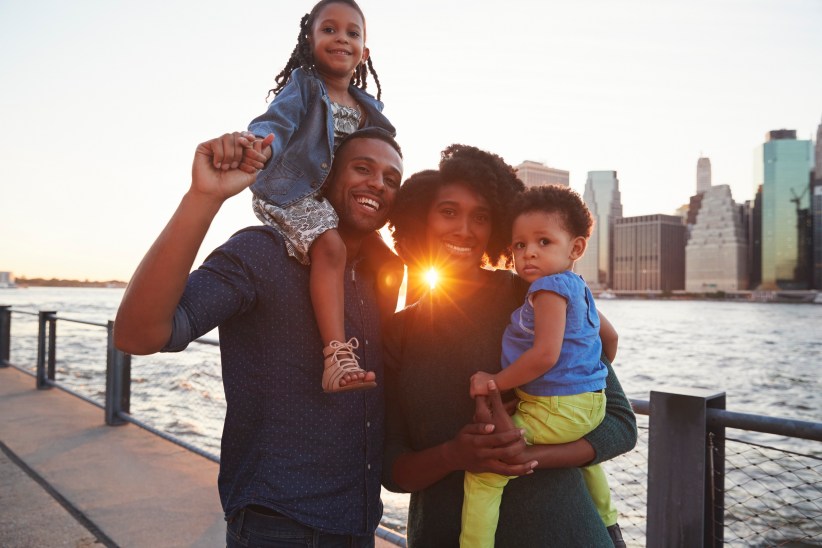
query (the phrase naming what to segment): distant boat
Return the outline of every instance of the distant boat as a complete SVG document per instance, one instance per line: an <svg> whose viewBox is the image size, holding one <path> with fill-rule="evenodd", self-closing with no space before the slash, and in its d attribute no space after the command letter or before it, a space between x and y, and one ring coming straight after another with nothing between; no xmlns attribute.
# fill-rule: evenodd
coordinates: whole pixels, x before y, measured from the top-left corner
<svg viewBox="0 0 822 548"><path fill-rule="evenodd" d="M599 299L615 299L617 298L616 294L609 290L605 290L601 292L600 292L598 296L596 297Z"/></svg>
<svg viewBox="0 0 822 548"><path fill-rule="evenodd" d="M795 290L793 291L788 290L784 291L777 291L774 295L774 301L782 303L817 303L819 298L819 293L815 291L801 290Z"/></svg>

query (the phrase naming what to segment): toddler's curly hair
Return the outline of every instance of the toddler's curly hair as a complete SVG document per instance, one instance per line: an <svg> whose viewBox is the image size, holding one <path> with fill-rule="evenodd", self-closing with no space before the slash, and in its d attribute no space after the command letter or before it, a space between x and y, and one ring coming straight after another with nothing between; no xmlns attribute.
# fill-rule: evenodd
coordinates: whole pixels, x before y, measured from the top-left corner
<svg viewBox="0 0 822 548"><path fill-rule="evenodd" d="M564 229L574 237L582 236L587 239L590 237L594 223L593 218L588 208L578 193L569 187L554 185L546 185L542 186L531 187L516 197L511 208L511 222L524 213L539 212L558 214L562 220Z"/></svg>

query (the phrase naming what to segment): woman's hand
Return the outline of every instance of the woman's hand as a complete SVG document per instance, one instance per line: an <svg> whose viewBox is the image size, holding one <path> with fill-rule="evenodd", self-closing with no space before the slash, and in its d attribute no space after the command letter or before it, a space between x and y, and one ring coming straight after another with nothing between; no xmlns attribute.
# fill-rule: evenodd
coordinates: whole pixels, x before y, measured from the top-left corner
<svg viewBox="0 0 822 548"><path fill-rule="evenodd" d="M477 397L474 422L463 427L453 439L423 450L406 452L397 457L390 471L392 481L403 490L411 493L427 488L454 471L491 472L508 476L519 476L531 474L538 462L527 454L522 430L516 428L501 401L497 388L494 383L488 397Z"/></svg>
<svg viewBox="0 0 822 548"><path fill-rule="evenodd" d="M452 442L445 445L446 456L455 468L475 472L490 472L512 476L530 474L537 465L537 461L526 457L526 444L524 438L524 431L515 426L502 401L496 385L492 380L487 383L487 396L476 396L474 423L465 426Z"/></svg>

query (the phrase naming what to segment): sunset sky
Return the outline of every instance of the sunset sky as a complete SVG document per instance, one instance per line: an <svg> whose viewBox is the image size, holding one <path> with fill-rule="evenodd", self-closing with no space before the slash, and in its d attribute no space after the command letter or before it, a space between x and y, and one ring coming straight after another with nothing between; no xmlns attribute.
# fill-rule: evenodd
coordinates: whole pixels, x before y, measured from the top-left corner
<svg viewBox="0 0 822 548"><path fill-rule="evenodd" d="M815 0L605 0L413 1L361 0L367 23L367 42L383 87L383 99L405 154L406 175L437 165L439 150L457 141L494 151L514 165L528 158L571 171L571 186L582 191L588 170L617 170L625 216L672 212L694 193L696 162L701 154L711 158L714 184L729 184L737 202L752 198L754 152L770 129L795 129L800 139L814 139L822 115L822 2ZM292 0L249 1L233 4L224 1L6 0L0 3L0 271L12 271L16 276L127 280L189 185L192 154L198 142L245 126L266 108L265 96L296 42L299 19L314 3ZM204 244L203 253L217 246L238 228L256 223L247 191L225 205Z"/></svg>

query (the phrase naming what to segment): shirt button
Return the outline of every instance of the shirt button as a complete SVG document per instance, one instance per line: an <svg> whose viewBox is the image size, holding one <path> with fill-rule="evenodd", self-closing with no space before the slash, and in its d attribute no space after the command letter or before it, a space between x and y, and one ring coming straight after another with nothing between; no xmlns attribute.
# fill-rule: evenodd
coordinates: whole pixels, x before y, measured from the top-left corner
<svg viewBox="0 0 822 548"><path fill-rule="evenodd" d="M367 464L367 469L369 470L371 469L371 465L369 464Z"/></svg>
<svg viewBox="0 0 822 548"><path fill-rule="evenodd" d="M366 338L364 344L367 345L369 344L368 340Z"/></svg>
<svg viewBox="0 0 822 548"><path fill-rule="evenodd" d="M322 170L323 169L327 169L328 168L328 164L325 162L324 161L321 165Z"/></svg>
<svg viewBox="0 0 822 548"><path fill-rule="evenodd" d="M366 425L369 429L371 424L369 420L366 424Z"/></svg>
<svg viewBox="0 0 822 548"><path fill-rule="evenodd" d="M316 188L318 185L317 181L312 181L311 186L312 188Z"/></svg>

